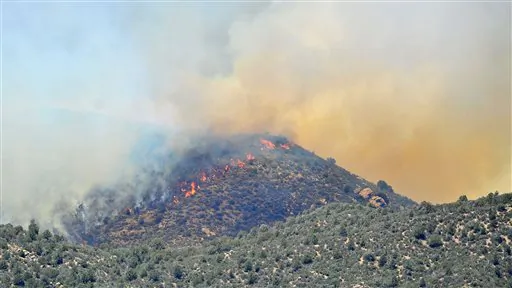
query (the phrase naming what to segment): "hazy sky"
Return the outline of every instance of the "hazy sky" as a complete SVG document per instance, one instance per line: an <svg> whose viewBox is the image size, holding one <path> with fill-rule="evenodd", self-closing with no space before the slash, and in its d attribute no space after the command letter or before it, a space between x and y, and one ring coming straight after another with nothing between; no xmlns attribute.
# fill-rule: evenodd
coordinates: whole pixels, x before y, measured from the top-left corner
<svg viewBox="0 0 512 288"><path fill-rule="evenodd" d="M56 201L64 197L79 198L94 184L112 181L128 170L128 158L142 134L156 127L165 131L208 129L237 132L266 131L286 134L302 145L324 157L333 156L340 165L372 181L385 179L400 192L417 200L439 202L455 200L460 194L476 197L498 189L510 192L510 3L361 3L149 4L3 3L3 180L5 214L25 222L31 215L15 215L29 202L34 215L48 215Z"/></svg>

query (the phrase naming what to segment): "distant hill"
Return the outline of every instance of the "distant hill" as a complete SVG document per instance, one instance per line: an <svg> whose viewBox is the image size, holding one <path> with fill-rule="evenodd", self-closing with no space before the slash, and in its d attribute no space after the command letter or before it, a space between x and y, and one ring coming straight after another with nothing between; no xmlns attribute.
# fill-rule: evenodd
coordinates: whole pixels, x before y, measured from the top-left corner
<svg viewBox="0 0 512 288"><path fill-rule="evenodd" d="M227 137L199 137L189 149L181 152L179 156L161 155L158 164L159 170L146 170L143 181L148 184L139 196L123 192L127 187L97 189L91 192L75 214L64 218L67 231L73 239L95 245L100 243L135 244L144 239L159 237L176 244L198 242L208 238L225 235L232 236L256 226L282 220L312 207L319 207L332 202L361 203L372 206L397 208L410 206L415 204L412 200L394 193L393 189L381 180L377 186L336 165L333 159L323 159L282 137L265 134L252 134Z"/></svg>
<svg viewBox="0 0 512 288"><path fill-rule="evenodd" d="M404 209L375 208L361 204L333 203L317 209L309 209L302 214L271 225L264 224L241 233L236 238L220 237L199 246L177 247L159 238L148 239L131 248L104 244L99 248L70 243L60 236L39 229L35 221L25 231L21 226L0 225L0 287L23 286L36 287L512 287L512 194L490 194L476 201L468 201L464 196L456 203L437 205L427 203Z"/></svg>

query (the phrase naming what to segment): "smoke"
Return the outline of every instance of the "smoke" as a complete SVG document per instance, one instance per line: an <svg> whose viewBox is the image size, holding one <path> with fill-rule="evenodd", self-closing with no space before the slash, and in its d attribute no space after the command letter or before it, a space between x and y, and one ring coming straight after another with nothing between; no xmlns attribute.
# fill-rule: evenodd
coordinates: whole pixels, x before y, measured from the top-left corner
<svg viewBox="0 0 512 288"><path fill-rule="evenodd" d="M510 3L343 3L149 4L5 3L3 16L3 212L4 220L25 223L32 217L51 222L56 204L65 201L78 202L92 187L130 180L141 164L141 150L133 150L154 131L168 135L167 145L186 145L188 135L207 132L229 133L266 131L285 134L301 145L323 156L336 158L339 165L373 181L384 179L399 192L420 201L446 202L465 194L473 198L495 190L510 191L510 80ZM130 192L141 188L134 184Z"/></svg>
<svg viewBox="0 0 512 288"><path fill-rule="evenodd" d="M3 79L2 94L3 98L2 131L2 221L26 224L33 217L46 226L59 223L59 215L63 207L73 209L91 189L99 185L113 185L123 179L132 179L143 160L132 154L145 151L136 147L154 131L169 131L171 125L169 116L153 114L153 104L148 99L141 66L117 28L110 20L115 15L107 6L87 7L55 3L11 3L4 4L3 23Z"/></svg>
<svg viewBox="0 0 512 288"><path fill-rule="evenodd" d="M231 64L231 71L220 70L214 76L197 73L203 68L215 66L221 56L215 50L219 43L208 42L203 30L187 30L187 41L179 42L185 47L195 49L200 45L204 60L186 66L180 88L169 94L155 94L157 101L172 102L182 114L177 119L182 127L206 127L222 132L240 132L268 130L293 136L294 140L324 156L334 156L342 166L374 181L384 179L392 184L402 193L415 199L437 202L453 201L462 193L474 198L495 190L510 191L510 8L508 3L273 3L254 14L238 15L227 29L219 29L212 39L227 39L223 46ZM173 42L167 42L160 32L154 38L151 34L141 42L159 50L149 49L151 63L172 63L168 52ZM168 75L170 65L150 65L150 71L156 76ZM171 16L168 24L171 28L176 20Z"/></svg>
<svg viewBox="0 0 512 288"><path fill-rule="evenodd" d="M384 179L393 184L398 191L419 201L445 202L455 200L462 193L474 198L496 190L511 191L510 60L510 3L272 3L251 11L235 15L228 26L216 25L197 27L197 19L187 21L171 16L160 20L159 29L138 39L146 45L143 49L156 90L155 101L174 104L180 114L176 119L180 127L228 132L267 131L287 134L300 144L322 155L335 157L342 166L374 181ZM185 38L177 42L196 58L184 51L184 69L175 69L172 50L176 42L167 39L162 31L178 29ZM166 79L175 71L180 71L180 85L169 91L158 78ZM229 61L231 70L220 64L220 60Z"/></svg>

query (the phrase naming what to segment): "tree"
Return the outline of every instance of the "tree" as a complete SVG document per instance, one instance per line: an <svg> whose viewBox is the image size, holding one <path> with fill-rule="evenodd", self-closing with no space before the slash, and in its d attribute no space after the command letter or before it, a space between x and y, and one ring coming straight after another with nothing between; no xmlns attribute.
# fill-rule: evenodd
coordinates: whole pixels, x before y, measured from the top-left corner
<svg viewBox="0 0 512 288"><path fill-rule="evenodd" d="M442 246L443 244L442 238L438 235L434 235L430 237L429 236L428 245L432 248L436 248Z"/></svg>
<svg viewBox="0 0 512 288"><path fill-rule="evenodd" d="M55 266L56 265L60 265L65 262L64 261L64 260L58 251L56 251L53 255L52 259Z"/></svg>
<svg viewBox="0 0 512 288"><path fill-rule="evenodd" d="M96 282L96 278L94 274L94 271L90 269L86 269L86 270L82 272L79 276L82 283L87 283Z"/></svg>
<svg viewBox="0 0 512 288"><path fill-rule="evenodd" d="M431 213L435 211L435 206L430 203L426 201L422 201L420 205L420 208L426 211L426 213Z"/></svg>
<svg viewBox="0 0 512 288"><path fill-rule="evenodd" d="M250 272L252 273L249 273L249 276L247 280L247 284L250 285L255 284L257 281L258 280L256 274L254 272Z"/></svg>
<svg viewBox="0 0 512 288"><path fill-rule="evenodd" d="M131 269L130 269L126 272L126 276L125 277L127 281L132 281L136 279L137 279L137 275L135 271Z"/></svg>
<svg viewBox="0 0 512 288"><path fill-rule="evenodd" d="M394 192L392 186L388 185L384 180L380 180L377 182L377 186L379 190L387 192Z"/></svg>
<svg viewBox="0 0 512 288"><path fill-rule="evenodd" d="M398 280L396 276L391 276L391 277L387 279L385 283L385 287L397 287L399 284Z"/></svg>
<svg viewBox="0 0 512 288"><path fill-rule="evenodd" d="M39 233L39 227L36 223L34 219L32 219L28 227L28 235L30 240L32 241L36 240Z"/></svg>
<svg viewBox="0 0 512 288"><path fill-rule="evenodd" d="M383 267L387 262L387 258L386 255L382 255L379 259L378 263L379 267Z"/></svg>
<svg viewBox="0 0 512 288"><path fill-rule="evenodd" d="M374 262L375 260L375 258L373 254L372 253L368 253L364 255L364 260L366 260L368 262Z"/></svg>
<svg viewBox="0 0 512 288"><path fill-rule="evenodd" d="M149 279L154 282L156 282L160 281L160 275L158 270L154 270L152 269L149 273Z"/></svg>
<svg viewBox="0 0 512 288"><path fill-rule="evenodd" d="M7 261L4 260L0 260L0 270L6 270L8 269L8 265Z"/></svg>
<svg viewBox="0 0 512 288"><path fill-rule="evenodd" d="M25 280L24 280L22 275L21 274L18 274L14 275L14 276L12 281L15 286L25 287L23 286L25 286Z"/></svg>
<svg viewBox="0 0 512 288"><path fill-rule="evenodd" d="M311 264L313 261L313 259L311 255L309 254L307 254L303 256L303 258L302 263L305 264Z"/></svg>
<svg viewBox="0 0 512 288"><path fill-rule="evenodd" d="M424 227L416 227L413 232L413 235L416 239L421 240L425 240L426 238L425 232L423 228Z"/></svg>
<svg viewBox="0 0 512 288"><path fill-rule="evenodd" d="M180 266L175 266L173 269L173 276L177 279L182 279L183 275L184 275L183 270Z"/></svg>
<svg viewBox="0 0 512 288"><path fill-rule="evenodd" d="M46 240L50 240L52 236L52 234L49 230L45 229L47 230L43 231L42 236L42 238Z"/></svg>
<svg viewBox="0 0 512 288"><path fill-rule="evenodd" d="M343 192L348 194L353 192L354 190L354 189L351 185L347 184L346 183L343 187Z"/></svg>
<svg viewBox="0 0 512 288"><path fill-rule="evenodd" d="M244 267L244 272L247 272L252 271L253 268L252 263L250 260L248 261L246 261Z"/></svg>

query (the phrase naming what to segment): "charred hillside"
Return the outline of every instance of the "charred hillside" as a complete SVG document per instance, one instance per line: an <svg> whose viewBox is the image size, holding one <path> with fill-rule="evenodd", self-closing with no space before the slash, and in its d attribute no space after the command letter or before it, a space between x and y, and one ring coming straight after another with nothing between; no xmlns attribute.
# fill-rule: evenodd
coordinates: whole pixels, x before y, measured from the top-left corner
<svg viewBox="0 0 512 288"><path fill-rule="evenodd" d="M143 180L147 183L143 192L123 194L127 187L94 190L72 216L66 218L64 222L68 233L75 240L95 244L107 242L121 244L137 243L141 240L156 237L175 243L194 240L199 241L219 235L235 235L239 232L259 225L272 223L300 213L312 207L325 205L332 202L359 203L375 207L391 207L412 206L414 202L393 192L391 187L382 182L377 186L336 165L333 159L326 160L280 136L266 135L238 135L231 137L212 137L197 139L196 143L168 165L163 160L164 169L147 172Z"/></svg>

